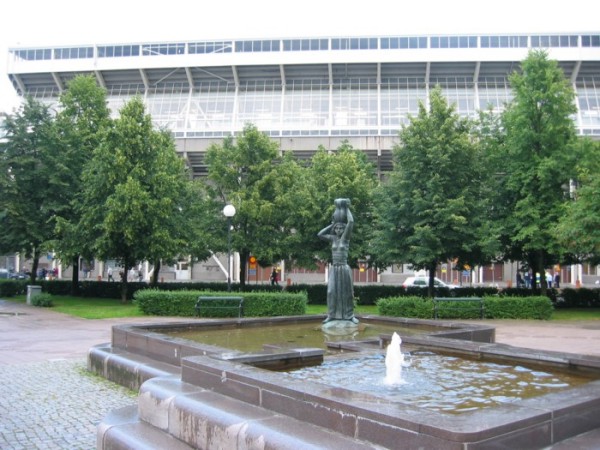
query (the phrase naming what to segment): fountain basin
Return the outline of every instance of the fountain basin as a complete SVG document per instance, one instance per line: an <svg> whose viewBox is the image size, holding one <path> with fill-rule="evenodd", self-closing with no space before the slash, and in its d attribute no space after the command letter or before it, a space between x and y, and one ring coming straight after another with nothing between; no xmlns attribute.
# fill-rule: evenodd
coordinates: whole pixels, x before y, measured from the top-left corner
<svg viewBox="0 0 600 450"><path fill-rule="evenodd" d="M504 448L543 448L572 436L600 427L600 382L594 381L564 391L504 404L492 408L455 415L434 411L339 387L285 377L280 373L258 368L266 360L271 359L285 366L287 361L318 363L325 356L322 349L288 349L249 354L166 336L160 331L186 326L218 327L232 324L230 320L153 326L114 326L112 345L90 349L89 367L94 371L131 387L144 383L141 387L137 414L123 413L123 418L108 417L98 429L98 448L108 448L126 435L131 440L132 430L148 427L191 448L244 448L250 442L262 442L282 448L283 442L294 443L289 448L302 448L314 445L321 448L438 448L447 449ZM529 350L494 343L494 328L448 322L382 318L372 316L359 318L366 323L394 323L410 327L435 327L425 335L403 336L403 343L423 348L481 359L485 358L523 364L531 363L563 370L569 369L596 376L600 371L600 358L579 355ZM391 338L391 334L363 342L336 342L334 346L348 353L381 351ZM240 319L239 326L259 327L262 319ZM305 316L298 318L280 318L281 322L316 320ZM149 433L140 433L140 440Z"/></svg>

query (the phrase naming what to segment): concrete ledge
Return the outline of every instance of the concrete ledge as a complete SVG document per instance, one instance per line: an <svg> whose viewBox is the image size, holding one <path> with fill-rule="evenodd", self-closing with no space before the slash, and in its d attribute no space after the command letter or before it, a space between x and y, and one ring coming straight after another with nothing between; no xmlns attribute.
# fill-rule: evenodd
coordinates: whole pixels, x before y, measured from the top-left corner
<svg viewBox="0 0 600 450"><path fill-rule="evenodd" d="M88 353L88 370L101 376L111 381L133 390L137 391L144 382L152 378L158 377L179 376L181 372L180 367L158 361L151 358L112 348L107 344L103 344L98 346L92 347Z"/></svg>
<svg viewBox="0 0 600 450"><path fill-rule="evenodd" d="M170 435L194 448L209 449L243 449L248 448L295 449L342 449L346 450L373 449L378 448L373 444L350 438L323 428L301 421L213 392L171 379L154 379L142 385L139 406L139 416L144 420L148 418L162 427L166 425ZM160 417L157 422L155 412L146 410L154 408L156 404L160 404Z"/></svg>
<svg viewBox="0 0 600 450"><path fill-rule="evenodd" d="M113 411L106 416L97 429L97 449L112 450L151 449L186 450L192 449L192 447L157 429L139 420L137 416L137 409L134 407L127 407Z"/></svg>

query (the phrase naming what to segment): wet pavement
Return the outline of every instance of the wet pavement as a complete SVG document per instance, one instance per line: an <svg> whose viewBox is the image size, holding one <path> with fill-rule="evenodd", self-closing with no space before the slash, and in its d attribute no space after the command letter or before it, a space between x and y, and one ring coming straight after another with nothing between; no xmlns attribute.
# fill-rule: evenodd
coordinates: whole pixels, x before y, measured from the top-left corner
<svg viewBox="0 0 600 450"><path fill-rule="evenodd" d="M0 300L0 449L96 449L96 426L110 410L137 403L135 393L86 372L87 351L93 346L110 341L112 325L131 323L151 323L183 320L178 318L151 317L95 320L75 318L49 309ZM600 356L600 320L592 321L547 322L508 320L478 321L496 326L496 342L522 347L569 352ZM552 446L551 450L591 450L600 448L600 429Z"/></svg>

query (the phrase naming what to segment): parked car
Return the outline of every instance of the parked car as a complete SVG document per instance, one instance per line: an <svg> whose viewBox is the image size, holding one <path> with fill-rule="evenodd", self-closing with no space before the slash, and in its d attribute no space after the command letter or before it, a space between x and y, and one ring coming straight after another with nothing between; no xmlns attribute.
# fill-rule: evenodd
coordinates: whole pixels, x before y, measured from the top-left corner
<svg viewBox="0 0 600 450"><path fill-rule="evenodd" d="M424 287L424 288L428 287L429 281L429 277L409 277L403 282L402 286L405 288L410 287ZM446 283L438 278L434 278L434 288L445 288L452 289L460 287L460 286L454 284L450 284Z"/></svg>
<svg viewBox="0 0 600 450"><path fill-rule="evenodd" d="M0 279L8 279L10 274L8 270L6 269L0 268Z"/></svg>
<svg viewBox="0 0 600 450"><path fill-rule="evenodd" d="M20 279L20 280L29 278L29 275L23 272L12 272L14 273L10 273L10 278L13 279Z"/></svg>

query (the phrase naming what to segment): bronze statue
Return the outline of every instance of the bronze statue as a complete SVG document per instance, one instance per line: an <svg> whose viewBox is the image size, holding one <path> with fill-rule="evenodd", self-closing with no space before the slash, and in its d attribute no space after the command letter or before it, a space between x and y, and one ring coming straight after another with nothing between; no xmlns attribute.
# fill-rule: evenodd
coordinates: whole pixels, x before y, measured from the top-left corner
<svg viewBox="0 0 600 450"><path fill-rule="evenodd" d="M336 199L334 203L336 207L332 223L318 233L318 238L331 242L332 250L332 264L329 274L327 293L328 314L325 323L335 320L347 320L355 324L359 321L354 317L353 308L353 282L351 269L347 263L350 240L354 222L350 207L350 199Z"/></svg>

